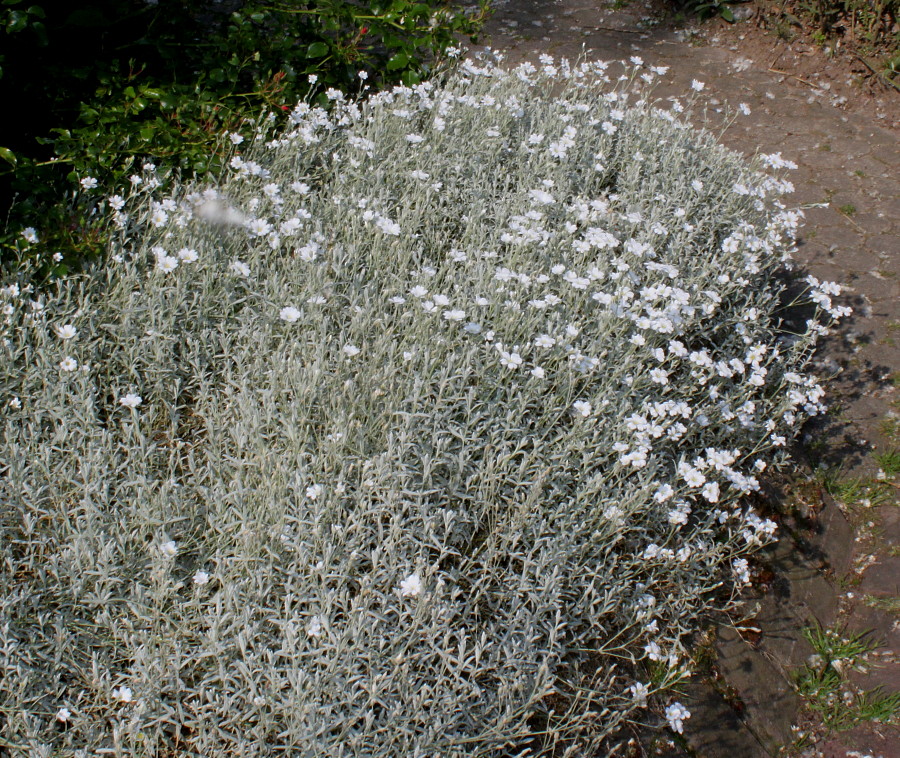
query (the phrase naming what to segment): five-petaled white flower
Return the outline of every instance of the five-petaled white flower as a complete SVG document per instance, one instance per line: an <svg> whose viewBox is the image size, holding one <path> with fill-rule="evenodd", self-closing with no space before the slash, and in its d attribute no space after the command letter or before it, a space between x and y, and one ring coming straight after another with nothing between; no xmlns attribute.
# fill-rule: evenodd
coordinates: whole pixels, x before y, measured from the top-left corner
<svg viewBox="0 0 900 758"><path fill-rule="evenodd" d="M87 190L92 189L97 187L98 183L97 179L90 176L88 176L81 179L80 183L83 189Z"/></svg>
<svg viewBox="0 0 900 758"><path fill-rule="evenodd" d="M71 712L67 707L63 707L58 710L56 716L56 720L66 724L71 717Z"/></svg>
<svg viewBox="0 0 900 758"><path fill-rule="evenodd" d="M401 596L418 596L422 590L422 583L419 574L415 573L411 574L401 581L400 588Z"/></svg>
<svg viewBox="0 0 900 758"><path fill-rule="evenodd" d="M282 308L279 314L280 319L286 322L291 323L298 321L302 314L298 309L292 306L287 306Z"/></svg>
<svg viewBox="0 0 900 758"><path fill-rule="evenodd" d="M319 498L323 492L323 487L318 484L314 484L306 488L306 497L311 500L315 500Z"/></svg>
<svg viewBox="0 0 900 758"><path fill-rule="evenodd" d="M67 340L74 338L77 334L77 329L71 324L60 325L55 331L60 339Z"/></svg>
<svg viewBox="0 0 900 758"><path fill-rule="evenodd" d="M160 553L167 559L174 558L177 554L177 546L174 540L170 540L160 544L159 549Z"/></svg>
<svg viewBox="0 0 900 758"><path fill-rule="evenodd" d="M584 417L589 417L592 411L592 406L590 402L584 401L575 401L573 404L573 409L579 414Z"/></svg>
<svg viewBox="0 0 900 758"><path fill-rule="evenodd" d="M179 261L175 256L163 255L157 259L156 268L164 273L169 273L175 270L179 266Z"/></svg>
<svg viewBox="0 0 900 758"><path fill-rule="evenodd" d="M119 403L123 406L133 409L138 407L142 402L142 397L133 393L129 393L119 398Z"/></svg>
<svg viewBox="0 0 900 758"><path fill-rule="evenodd" d="M22 237L28 242L33 244L38 242L38 236L34 227L26 227L22 232Z"/></svg>
<svg viewBox="0 0 900 758"><path fill-rule="evenodd" d="M62 371L67 372L72 372L76 370L78 366L77 362L74 358L66 356L60 363L59 367Z"/></svg>
<svg viewBox="0 0 900 758"><path fill-rule="evenodd" d="M349 357L353 357L357 355L361 352L359 348L352 344L346 344L342 349L345 354Z"/></svg>
<svg viewBox="0 0 900 758"><path fill-rule="evenodd" d="M523 361L522 357L516 352L509 352L501 350L500 353L500 364L509 369L514 370L518 368L522 365Z"/></svg>

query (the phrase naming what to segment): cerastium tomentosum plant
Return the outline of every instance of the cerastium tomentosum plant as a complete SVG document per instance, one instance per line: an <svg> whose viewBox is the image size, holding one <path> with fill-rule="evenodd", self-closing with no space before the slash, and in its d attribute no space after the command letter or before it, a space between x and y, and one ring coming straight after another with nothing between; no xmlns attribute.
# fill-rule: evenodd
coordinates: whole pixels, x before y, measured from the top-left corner
<svg viewBox="0 0 900 758"><path fill-rule="evenodd" d="M790 183L767 176L681 119L682 106L656 103L646 82L664 72L633 60L618 79L601 64L544 61L507 71L485 60L468 61L444 81L397 89L326 111L300 103L283 133L263 125L216 187L185 187L164 198L141 195L114 210L122 233L107 268L35 299L22 282L4 284L3 530L0 719L7 744L135 755L497 756L586 751L653 707L679 732L689 711L659 695L687 674L686 637L750 577L745 556L775 531L742 500L805 417L821 410L821 388L802 372L825 322L809 321L803 334L787 334L777 321L784 294L780 275L801 216L778 201ZM839 315L831 285L810 281L809 298L826 320Z"/></svg>

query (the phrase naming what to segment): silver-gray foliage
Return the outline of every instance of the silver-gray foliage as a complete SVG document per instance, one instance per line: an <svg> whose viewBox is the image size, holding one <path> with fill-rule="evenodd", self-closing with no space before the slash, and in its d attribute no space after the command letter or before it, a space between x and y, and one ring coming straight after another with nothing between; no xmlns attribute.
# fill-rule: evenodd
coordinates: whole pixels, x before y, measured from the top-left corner
<svg viewBox="0 0 900 758"><path fill-rule="evenodd" d="M789 337L778 333L779 278L800 217L777 201L788 183L765 176L642 88L658 71L629 68L619 81L600 64L523 66L509 73L489 63L467 62L444 83L399 89L325 111L300 104L277 137L263 125L216 187L184 187L165 199L138 192L114 215L122 231L107 269L40 296L9 280L1 291L6 321L0 377L3 544L0 570L0 731L6 744L49 754L256 756L500 756L565 748L576 756L615 732L687 672L686 637L749 576L744 555L770 537L774 526L745 505L759 472L806 416L820 410L821 389L801 372L821 325ZM834 315L833 286L812 281L809 297Z"/></svg>

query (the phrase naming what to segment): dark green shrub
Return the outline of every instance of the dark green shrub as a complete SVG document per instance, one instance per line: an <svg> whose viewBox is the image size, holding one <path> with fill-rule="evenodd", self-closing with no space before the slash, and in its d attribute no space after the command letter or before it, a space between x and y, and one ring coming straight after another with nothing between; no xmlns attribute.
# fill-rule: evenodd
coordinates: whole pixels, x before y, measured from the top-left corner
<svg viewBox="0 0 900 758"><path fill-rule="evenodd" d="M68 8L46 4L29 6L22 0L3 0L4 30L0 95L5 103L14 103L17 117L0 123L0 212L8 223L0 239L3 261L15 260L35 249L20 237L23 227L36 227L41 250L63 254L55 273L64 273L71 264L97 255L103 239L90 218L93 204L70 193L82 177L95 177L101 187L121 186L148 159L187 174L202 174L218 166L217 139L225 130L237 130L264 109L287 108L306 96L323 99L328 87L353 92L363 87L418 82L461 34L474 35L481 17L455 11L445 2L317 0L264 2L259 0L185 3L178 0L93 0Z"/></svg>

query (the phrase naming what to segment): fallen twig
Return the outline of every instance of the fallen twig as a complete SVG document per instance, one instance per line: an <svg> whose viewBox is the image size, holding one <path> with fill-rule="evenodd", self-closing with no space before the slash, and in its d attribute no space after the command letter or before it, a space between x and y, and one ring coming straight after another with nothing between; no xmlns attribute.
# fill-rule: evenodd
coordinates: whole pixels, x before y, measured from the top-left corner
<svg viewBox="0 0 900 758"><path fill-rule="evenodd" d="M596 31L604 31L617 33L636 34L645 34L648 33L644 30L635 30L615 28L611 27L599 26L594 26L589 29Z"/></svg>
<svg viewBox="0 0 900 758"><path fill-rule="evenodd" d="M770 67L768 70L773 73L788 76L794 78L803 83L815 89L820 89L819 85L808 81L790 73L773 68Z"/></svg>

